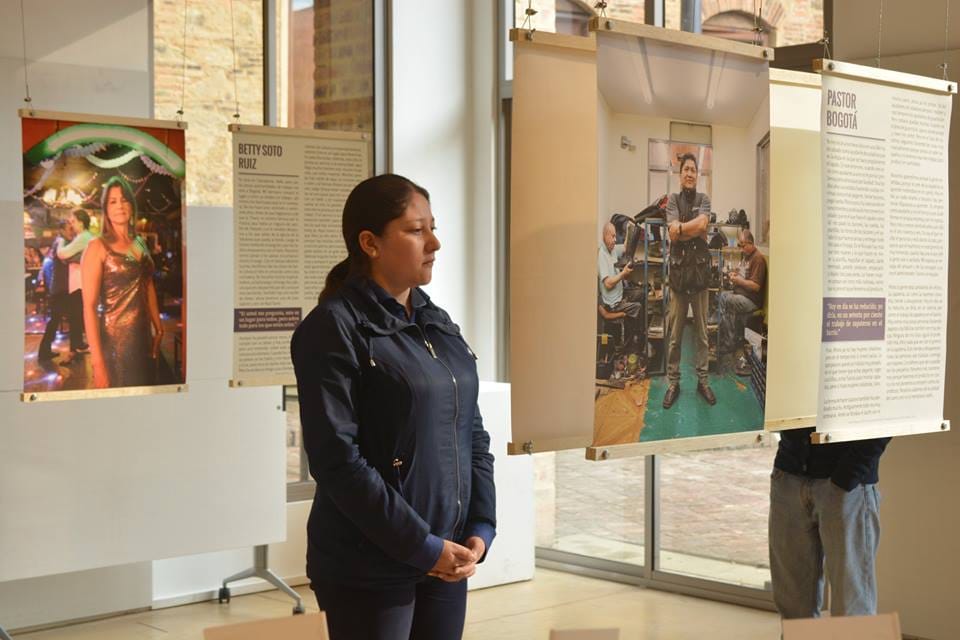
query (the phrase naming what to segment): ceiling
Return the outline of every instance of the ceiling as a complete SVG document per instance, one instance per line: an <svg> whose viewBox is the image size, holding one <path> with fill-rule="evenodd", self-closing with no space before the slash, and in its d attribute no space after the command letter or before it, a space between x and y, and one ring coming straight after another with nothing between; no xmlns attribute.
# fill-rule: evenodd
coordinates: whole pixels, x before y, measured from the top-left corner
<svg viewBox="0 0 960 640"><path fill-rule="evenodd" d="M598 36L598 81L600 90L610 108L615 112L729 126L747 127L768 93L767 62L709 49L702 49L633 36L600 32Z"/></svg>
<svg viewBox="0 0 960 640"><path fill-rule="evenodd" d="M84 12L75 9L76 0L27 0L23 1L24 21L21 25L21 3L17 0L0 0L0 57L19 59L23 56L23 29L26 33L26 57L30 60L51 63L75 64L82 59L85 66L142 70L144 55L149 47L149 0L112 0L108 3L90 3L90 11Z"/></svg>

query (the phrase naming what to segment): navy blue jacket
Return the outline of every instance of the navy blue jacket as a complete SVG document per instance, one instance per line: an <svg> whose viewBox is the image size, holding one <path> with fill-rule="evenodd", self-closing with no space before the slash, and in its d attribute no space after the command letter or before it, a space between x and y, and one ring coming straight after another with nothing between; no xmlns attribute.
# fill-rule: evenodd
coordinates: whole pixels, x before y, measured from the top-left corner
<svg viewBox="0 0 960 640"><path fill-rule="evenodd" d="M829 478L833 483L849 492L862 484L873 484L879 482L879 460L891 438L883 438L815 445L811 443L810 438L813 428L806 428L783 431L774 463L776 468L789 473L822 479Z"/></svg>
<svg viewBox="0 0 960 640"><path fill-rule="evenodd" d="M496 525L492 455L477 404L479 385L474 355L462 337L458 326L418 288L411 291L413 318L408 322L404 309L371 280L352 278L335 294L324 300L302 322L292 338L291 351L296 374L304 445L317 490L308 522L307 576L314 582L329 582L363 588L386 588L409 585L422 579L439 558L444 538L458 542L477 534L490 546Z"/></svg>

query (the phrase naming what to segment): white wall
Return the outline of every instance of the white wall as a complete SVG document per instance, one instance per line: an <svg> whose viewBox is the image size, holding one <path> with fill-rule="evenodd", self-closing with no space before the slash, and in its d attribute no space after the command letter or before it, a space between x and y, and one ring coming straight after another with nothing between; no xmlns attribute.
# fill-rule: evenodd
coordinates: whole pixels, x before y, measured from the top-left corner
<svg viewBox="0 0 960 640"><path fill-rule="evenodd" d="M60 622L147 608L151 605L151 562L141 562L132 564L0 583L0 623L7 631Z"/></svg>
<svg viewBox="0 0 960 640"><path fill-rule="evenodd" d="M669 119L648 117L612 112L608 112L605 135L598 155L607 168L600 174L599 189L604 195L606 205L598 222L598 243L602 238L602 227L614 212L632 216L645 208L654 196L648 193L648 139L669 139ZM625 134L637 148L633 150L620 148L620 140Z"/></svg>
<svg viewBox="0 0 960 640"><path fill-rule="evenodd" d="M223 579L251 567L253 563L253 551L250 547L233 550L187 556L155 561L152 565L152 606L156 608L209 600L215 597ZM269 545L268 552L268 563L271 570L291 585L303 584L307 581L305 574L306 540L306 522L312 501L288 503L286 513L287 537L285 541ZM266 583L258 579L249 579L229 584L232 595L239 595L268 588Z"/></svg>
<svg viewBox="0 0 960 640"><path fill-rule="evenodd" d="M493 379L496 371L494 235L496 120L496 3L441 0L419 0L415 2L392 1L392 126L391 168L428 188L442 246L428 294L460 324L478 357L481 379Z"/></svg>

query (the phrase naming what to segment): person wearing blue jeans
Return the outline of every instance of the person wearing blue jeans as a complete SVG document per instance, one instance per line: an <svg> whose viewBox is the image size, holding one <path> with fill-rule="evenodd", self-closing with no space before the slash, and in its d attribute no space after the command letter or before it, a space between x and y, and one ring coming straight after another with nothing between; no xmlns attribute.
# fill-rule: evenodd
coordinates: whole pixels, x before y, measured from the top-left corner
<svg viewBox="0 0 960 640"><path fill-rule="evenodd" d="M769 550L774 603L783 618L818 618L823 604L824 568L831 587L831 614L835 616L874 615L878 606L875 562L880 533L879 510L879 460L890 439L885 438L817 445L810 443L812 428L782 432L771 480L769 527Z"/></svg>

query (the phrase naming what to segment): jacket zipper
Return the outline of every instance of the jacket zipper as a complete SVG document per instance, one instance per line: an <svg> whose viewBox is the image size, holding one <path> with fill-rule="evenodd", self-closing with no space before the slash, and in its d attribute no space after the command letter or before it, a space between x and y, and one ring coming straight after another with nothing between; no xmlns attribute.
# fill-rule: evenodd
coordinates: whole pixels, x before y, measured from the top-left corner
<svg viewBox="0 0 960 640"><path fill-rule="evenodd" d="M400 468L404 461L400 458L394 458L391 464L394 470L396 483L397 483L397 491L402 498L403 496L401 473Z"/></svg>
<svg viewBox="0 0 960 640"><path fill-rule="evenodd" d="M455 395L455 411L453 425L453 430L456 465L457 487L457 515L452 533L455 535L459 524L462 513L461 486L461 470L457 429L459 418L459 389L458 382L452 371L437 355L432 344L427 337L423 329L417 325L420 331L426 346L432 357L446 369L451 378L453 384Z"/></svg>

